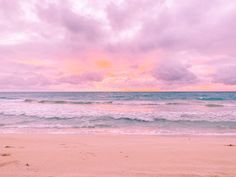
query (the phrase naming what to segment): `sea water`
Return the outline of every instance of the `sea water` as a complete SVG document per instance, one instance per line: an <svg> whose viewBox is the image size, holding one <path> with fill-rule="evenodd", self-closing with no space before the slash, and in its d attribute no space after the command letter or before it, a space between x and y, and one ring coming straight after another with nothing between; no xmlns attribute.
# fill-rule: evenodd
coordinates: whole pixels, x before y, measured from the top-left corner
<svg viewBox="0 0 236 177"><path fill-rule="evenodd" d="M0 93L0 132L37 132L60 133L103 133L136 134L165 135L181 135L185 134L198 135L236 135L236 92L21 92L12 92L8 93Z"/></svg>

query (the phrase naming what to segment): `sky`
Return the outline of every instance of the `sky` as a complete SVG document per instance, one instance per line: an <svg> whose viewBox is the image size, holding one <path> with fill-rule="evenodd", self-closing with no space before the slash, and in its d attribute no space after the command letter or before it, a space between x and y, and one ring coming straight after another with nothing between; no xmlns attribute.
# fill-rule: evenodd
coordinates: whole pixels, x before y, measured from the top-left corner
<svg viewBox="0 0 236 177"><path fill-rule="evenodd" d="M236 91L236 1L228 0L95 0L0 0L0 91Z"/></svg>

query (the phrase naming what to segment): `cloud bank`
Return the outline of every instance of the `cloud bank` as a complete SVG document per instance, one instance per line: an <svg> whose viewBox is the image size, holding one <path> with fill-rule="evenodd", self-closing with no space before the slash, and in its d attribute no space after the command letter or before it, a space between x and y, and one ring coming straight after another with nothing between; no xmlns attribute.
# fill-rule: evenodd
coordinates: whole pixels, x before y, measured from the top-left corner
<svg viewBox="0 0 236 177"><path fill-rule="evenodd" d="M0 90L74 90L78 91L117 90L157 91L162 90L236 90L236 32L236 26L235 22L236 14L236 2L229 0L214 0L210 1L200 0L182 0L178 1L168 0L121 0L117 1L109 0L100 1L96 0L59 0L55 1L47 0L25 0L19 1L0 0Z"/></svg>

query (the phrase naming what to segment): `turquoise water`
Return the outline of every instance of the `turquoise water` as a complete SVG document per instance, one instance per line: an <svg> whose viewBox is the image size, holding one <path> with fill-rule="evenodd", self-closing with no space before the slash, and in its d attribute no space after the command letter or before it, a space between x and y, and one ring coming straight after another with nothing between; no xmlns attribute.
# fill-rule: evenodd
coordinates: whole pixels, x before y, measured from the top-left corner
<svg viewBox="0 0 236 177"><path fill-rule="evenodd" d="M236 92L142 92L40 92L34 92L16 93L13 92L9 93L0 93L0 132L42 131L58 133L87 133L96 132L138 134L166 134L170 135L183 134L212 135L236 135Z"/></svg>
<svg viewBox="0 0 236 177"><path fill-rule="evenodd" d="M236 92L10 92L6 93L0 93L0 99L16 99L33 98L38 99L36 98L47 99L56 99L69 100L67 99L76 100L208 100L213 101L236 100Z"/></svg>

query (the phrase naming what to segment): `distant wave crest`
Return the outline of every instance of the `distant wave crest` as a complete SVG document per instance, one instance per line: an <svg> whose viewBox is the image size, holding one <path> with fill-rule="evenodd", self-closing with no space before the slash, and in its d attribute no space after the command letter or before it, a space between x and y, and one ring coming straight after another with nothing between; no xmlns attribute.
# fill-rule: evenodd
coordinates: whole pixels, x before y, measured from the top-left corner
<svg viewBox="0 0 236 177"><path fill-rule="evenodd" d="M101 102L103 101L99 102L101 101L74 101L58 100L43 100L29 99L25 99L24 102L33 103L49 104L112 104L112 101L107 101Z"/></svg>
<svg viewBox="0 0 236 177"><path fill-rule="evenodd" d="M224 105L222 104L207 104L204 106L211 107L224 107Z"/></svg>
<svg viewBox="0 0 236 177"><path fill-rule="evenodd" d="M222 101L227 99L220 97L200 97L196 99L200 100L213 101Z"/></svg>

